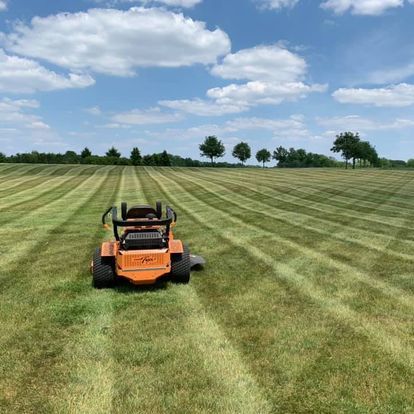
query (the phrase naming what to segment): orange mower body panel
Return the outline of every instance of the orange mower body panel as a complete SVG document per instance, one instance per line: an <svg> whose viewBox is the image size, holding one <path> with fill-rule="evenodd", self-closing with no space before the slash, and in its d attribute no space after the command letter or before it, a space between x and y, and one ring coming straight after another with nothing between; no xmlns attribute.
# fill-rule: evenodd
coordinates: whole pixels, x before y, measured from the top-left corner
<svg viewBox="0 0 414 414"><path fill-rule="evenodd" d="M123 278L136 285L150 285L156 283L158 279L168 275L171 271L171 255L184 252L182 241L170 239L168 244L168 248L162 249L140 250L125 251L120 248L119 242L115 241L102 243L101 250L102 257L114 257L115 266L114 270L116 275Z"/></svg>

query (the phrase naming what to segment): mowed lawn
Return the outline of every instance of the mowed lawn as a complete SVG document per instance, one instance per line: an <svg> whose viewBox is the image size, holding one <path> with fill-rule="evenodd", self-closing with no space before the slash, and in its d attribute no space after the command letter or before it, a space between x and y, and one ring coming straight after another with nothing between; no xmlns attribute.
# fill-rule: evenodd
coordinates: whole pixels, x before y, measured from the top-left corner
<svg viewBox="0 0 414 414"><path fill-rule="evenodd" d="M191 169L1 164L0 177L0 413L414 413L414 171ZM101 214L114 202L154 203L158 198L173 205L179 214L176 235L189 243L192 252L203 255L208 263L204 271L194 274L188 287L164 283L155 289L139 289L124 284L113 290L99 291L92 289L89 266L94 248L111 235L100 227Z"/></svg>

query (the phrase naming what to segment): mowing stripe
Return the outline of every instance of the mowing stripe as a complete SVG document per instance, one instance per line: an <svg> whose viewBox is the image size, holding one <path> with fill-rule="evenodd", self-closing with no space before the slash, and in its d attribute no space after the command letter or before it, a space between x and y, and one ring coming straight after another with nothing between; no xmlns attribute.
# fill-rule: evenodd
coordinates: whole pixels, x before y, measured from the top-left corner
<svg viewBox="0 0 414 414"><path fill-rule="evenodd" d="M365 284L380 291L409 308L414 308L414 297L400 289L385 282L369 276L368 274L360 272L358 268L352 265L332 259L331 257L318 251L314 248L307 248L296 242L280 237L271 230L264 228L260 228L260 234L265 235L266 239L282 243L299 251L307 257L327 264L346 273L348 278ZM178 176L180 182L186 181L197 185L205 191L213 196L208 199L220 199L224 201L224 205L232 205L233 209L243 210L257 213L257 207L249 207L244 201L235 201L239 198L243 199L243 196L239 197L235 194L231 197L227 197L220 194L216 191L208 189L204 184L198 184L199 180L195 180L182 175L173 174L168 175ZM253 234L258 231L258 226L248 224L236 217L226 213L226 209L224 207L220 212L233 222L250 230ZM275 220L274 215L261 211L258 220L263 217L268 217L270 222ZM210 205L207 200L206 204Z"/></svg>
<svg viewBox="0 0 414 414"><path fill-rule="evenodd" d="M365 249L374 250L378 253L383 254L391 255L403 260L414 261L414 255L385 249L393 239L406 243L411 250L414 250L414 241L410 240L402 240L391 234L386 235L378 235L373 240L373 233L362 230L357 235L347 236L348 231L344 231L344 225L320 218L311 217L311 224L315 223L315 225L310 225L308 215L295 211L291 211L280 209L272 203L269 203L262 199L258 202L256 197L246 195L245 189L249 191L246 187L239 185L244 190L235 194L224 180L214 180L214 185L210 179L195 177L188 175L181 175L179 177L192 183L200 183L199 186L204 190L211 187L224 189L226 193L231 193L229 197L222 196L217 190L214 195L226 201L226 204L234 205L238 209L241 207L250 207L249 211L255 211L262 210L261 215L268 217L273 221L281 222L293 227L297 227L299 231L307 230L341 242L346 241L351 244L359 246ZM263 209L263 205L268 207L269 213ZM277 214L270 214L271 211L277 212ZM201 180L209 185L201 184ZM378 240L382 241L376 246ZM175 174L180 174L175 169ZM256 190L255 194L260 194Z"/></svg>
<svg viewBox="0 0 414 414"><path fill-rule="evenodd" d="M368 321L363 317L339 301L335 299L328 298L325 293L316 288L314 284L287 265L282 263L275 263L272 257L266 254L261 250L252 245L247 245L243 237L236 237L231 233L220 230L208 222L208 218L203 212L206 208L213 211L213 215L221 214L227 220L232 218L228 215L213 209L204 202L188 193L188 198L190 198L197 204L203 204L203 210L197 212L197 215L174 196L172 190L167 190L163 182L167 181L172 184L169 186L179 188L181 193L186 190L174 180L165 176L159 177L159 174L152 170L146 169L149 177L151 177L168 199L182 206L181 208L197 222L202 226L215 233L239 248L245 250L248 255L252 256L252 260L258 260L273 268L275 276L290 283L300 292L311 299L335 318L347 324L350 328L363 335L373 342L376 346L385 351L395 360L414 370L414 352L410 346L392 335L385 329Z"/></svg>
<svg viewBox="0 0 414 414"><path fill-rule="evenodd" d="M67 182L72 180L76 177L80 177L83 175L77 171L77 168L75 167L69 169L61 175L45 180L38 184L34 186L30 186L26 189L20 191L16 193L1 197L0 211L6 209L30 202L39 199L46 193L54 191L59 188L65 185ZM11 201L8 199L12 197L14 199ZM39 192L39 187L43 188ZM73 175L74 172L77 172L77 174ZM3 204L4 201L9 201L7 202Z"/></svg>
<svg viewBox="0 0 414 414"><path fill-rule="evenodd" d="M114 322L114 304L115 294L110 291L98 291L92 288L89 282L83 302L93 303L98 310L94 316L88 318L83 328L73 341L75 345L67 348L65 352L69 361L74 360L72 370L74 380L61 390L67 394L62 406L58 407L58 411L76 413L108 413L113 412L114 378L114 364L111 341L110 332ZM112 193L102 206L102 210L122 198L126 189L125 182L125 176L131 172L131 168L123 167L117 183L112 188ZM99 247L98 232L93 239ZM89 253L92 258L93 249ZM100 218L96 217L98 223Z"/></svg>
<svg viewBox="0 0 414 414"><path fill-rule="evenodd" d="M35 165L27 168L17 174L12 174L14 178L10 179L6 177L1 177L4 178L0 181L1 189L5 190L32 180L36 177L42 176L47 169L52 167L50 167ZM3 183L7 183L9 185L3 185ZM54 166L54 169L60 166ZM25 179L21 178L24 177Z"/></svg>
<svg viewBox="0 0 414 414"><path fill-rule="evenodd" d="M93 194L97 187L104 182L109 173L115 167L97 169L94 173L70 190L62 197L29 213L23 217L19 219L19 226L27 233L33 231L33 223L42 223L34 228L34 233L26 244L17 244L12 250L8 249L7 239L0 238L0 248L3 251L9 251L9 254L5 257L0 258L1 267L0 271L0 275L6 271L17 258L24 258L27 251L40 246L44 239L46 239L49 232L59 226L80 206ZM0 234L5 235L15 227L12 223L8 223L1 226ZM51 220L49 216L56 211L64 211L59 216L60 219L57 225L55 220ZM68 209L67 201L72 199L74 194L78 194L73 202ZM0 278L0 283L3 278L8 279L7 274ZM98 179L96 175L102 172L102 174Z"/></svg>
<svg viewBox="0 0 414 414"><path fill-rule="evenodd" d="M304 197L292 196L289 187L285 187L289 190L282 193L277 188L267 187L272 190L270 193L264 192L261 185L260 191L254 189L254 184L250 187L242 186L245 188L250 192L263 196L264 195L279 203L279 207L283 210L304 209L302 213L311 217L326 216L335 213L340 213L341 216L348 217L354 221L367 223L367 229L363 229L368 231L373 224L384 224L384 217L378 216L378 220L365 216L350 214L345 207L337 206L334 210L332 207L327 209L327 203L329 199L325 197L311 203L312 200ZM402 222L394 217L393 220L396 224L387 223L388 226L400 227L404 224ZM241 182L237 182L226 179L225 181L242 187ZM313 191L305 194L323 194L323 190ZM365 195L375 193L376 190L371 190ZM393 188L395 194L395 184L390 184L390 188ZM344 193L344 189L338 193ZM287 207L283 209L282 204ZM399 186L403 185L400 181ZM359 230L359 227L353 226ZM282 194L279 196L275 195L277 194ZM390 221L387 216L388 223ZM328 218L326 220L333 221ZM359 203L359 200L354 201Z"/></svg>
<svg viewBox="0 0 414 414"><path fill-rule="evenodd" d="M7 187L3 187L0 191L0 196L3 198L17 195L23 191L27 190L27 188L34 188L43 184L51 175L52 177L58 172L67 170L69 168L60 166L56 166L55 168L51 168L43 171L39 174L34 175L31 179L26 180L22 181L20 180L14 184Z"/></svg>
<svg viewBox="0 0 414 414"><path fill-rule="evenodd" d="M202 357L203 368L224 390L229 399L223 403L230 408L230 412L257 413L272 413L272 407L263 394L260 388L248 371L238 352L232 345L218 325L204 309L194 289L189 286L177 286L172 292L178 297L178 301L184 309L191 309L186 325L188 329L187 334L196 346ZM148 194L141 182L140 186L145 194L146 201L152 200L153 196Z"/></svg>
<svg viewBox="0 0 414 414"><path fill-rule="evenodd" d="M282 181L278 170L275 174L280 179L276 182L279 188L281 185L291 193L297 193L297 198L302 199L301 194L305 195L315 190L319 193L323 192L332 197L325 197L324 201L320 206L325 207L325 201L331 202L332 199L340 198L343 205L350 197L362 204L367 204L369 206L383 200L380 196L389 196L390 192L383 190L386 188L392 188L395 184L399 185L403 180L400 176L392 180L384 179L381 185L377 184L378 175L369 176L365 176L364 187L355 187L355 180L351 180L349 176L346 181L337 182L336 188L332 188L332 177L327 183L316 181L314 174L308 182L295 182L291 175L284 177ZM268 177L260 178L249 170L249 174L228 174L228 178L237 179L238 182L249 183L254 187L258 182L266 188L273 189L275 182L275 177ZM407 199L407 202L392 200L392 207L404 209L410 208L414 197L407 194L396 197L399 198ZM367 187L371 190L375 190L375 194L371 196L371 200L363 200L367 193ZM410 179L411 175L405 175L404 178ZM312 187L306 189L306 183ZM388 208L383 211L393 211ZM215 175L223 175L221 173ZM384 184L388 184L385 188Z"/></svg>
<svg viewBox="0 0 414 414"><path fill-rule="evenodd" d="M225 404L230 407L230 412L252 414L273 412L272 405L267 399L252 375L248 370L239 353L227 338L219 326L205 310L199 299L195 290L190 286L184 287L180 286L174 290L182 304L192 310L191 315L188 319L188 334L198 349L203 358L204 368L224 389L228 399Z"/></svg>

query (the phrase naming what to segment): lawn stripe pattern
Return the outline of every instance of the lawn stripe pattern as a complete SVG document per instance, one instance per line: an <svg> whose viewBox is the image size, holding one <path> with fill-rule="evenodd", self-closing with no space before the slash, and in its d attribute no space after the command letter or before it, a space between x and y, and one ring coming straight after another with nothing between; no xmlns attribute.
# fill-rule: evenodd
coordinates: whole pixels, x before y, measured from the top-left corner
<svg viewBox="0 0 414 414"><path fill-rule="evenodd" d="M388 331L382 332L378 326L374 326L347 307L342 304L339 300L331 299L301 274L295 272L295 269L286 265L274 262L273 258L250 244L247 248L242 235L236 237L224 233L223 237L239 248L245 248L247 254L251 254L256 260L262 260L272 266L276 274L281 275L293 283L299 289L333 314L358 327L362 327L362 332L365 332L393 355L400 357L402 362L414 370L414 352L411 348L406 349L405 344L395 337L390 337ZM224 209L219 211L215 210L217 215L222 215L224 219L230 221L236 225L239 225L242 229L246 228L251 232L255 231L258 226L245 224L242 220L236 219L229 214L224 213ZM276 241L283 242L283 239L272 236L270 232L264 237L270 241ZM213 225L203 224L211 231L217 231ZM409 306L413 302L407 299L403 303ZM169 198L174 197L162 187ZM172 179L168 178L164 174L164 179L173 183ZM263 237L265 232L262 229L258 234ZM204 208L209 209L209 205L205 203ZM198 217L203 217L202 213L198 213ZM300 249L302 254L306 252L304 249ZM188 209L186 214L192 214ZM195 201L199 201L196 198L191 196ZM218 193L214 196L218 199ZM179 201L174 198L175 203ZM300 246L295 246L297 250ZM393 352L397 349L397 353Z"/></svg>
<svg viewBox="0 0 414 414"><path fill-rule="evenodd" d="M405 413L414 412L414 248L414 173L407 171L278 170L242 169L237 170L76 166L0 165L0 399L0 412L49 413L123 413L140 412L163 413L307 413L312 412L381 413ZM112 235L100 227L100 216L111 204L126 200L130 204L154 203L158 198L174 206L179 216L176 236L189 242L191 250L208 259L204 272L194 273L189 287L164 283L155 288L139 289L123 283L113 290L99 291L92 289L88 268L94 248Z"/></svg>

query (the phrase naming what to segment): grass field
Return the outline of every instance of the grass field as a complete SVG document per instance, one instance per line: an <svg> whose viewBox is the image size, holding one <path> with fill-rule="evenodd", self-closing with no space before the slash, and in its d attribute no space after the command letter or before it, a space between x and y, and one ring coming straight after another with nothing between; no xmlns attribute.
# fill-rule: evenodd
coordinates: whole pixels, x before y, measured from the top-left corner
<svg viewBox="0 0 414 414"><path fill-rule="evenodd" d="M322 170L259 170L175 169L118 167L13 165L0 165L0 413L414 413L414 172ZM209 263L202 273L194 273L189 286L165 284L156 289L138 289L125 285L109 291L92 290L88 268L94 248L111 235L100 228L100 216L109 205L124 199L130 202L154 202L157 198L172 204L180 215L176 235L189 242L192 251L204 256Z"/></svg>

